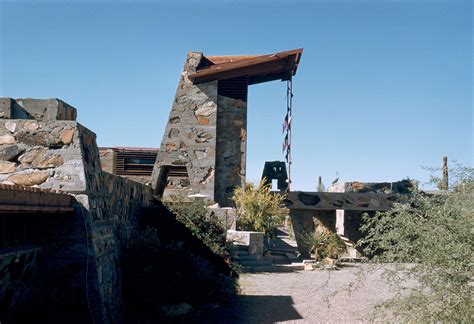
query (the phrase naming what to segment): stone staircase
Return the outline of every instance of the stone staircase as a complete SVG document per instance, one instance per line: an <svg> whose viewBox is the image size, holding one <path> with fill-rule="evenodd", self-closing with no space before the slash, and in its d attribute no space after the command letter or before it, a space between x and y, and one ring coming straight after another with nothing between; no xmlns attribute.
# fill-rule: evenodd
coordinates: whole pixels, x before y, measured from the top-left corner
<svg viewBox="0 0 474 324"><path fill-rule="evenodd" d="M288 228L282 227L277 228L277 234L276 238L268 242L265 242L266 251L261 259L257 259L257 257L249 254L246 246L238 245L234 246L234 255L235 257L242 267L243 272L289 272L305 269L301 259L298 259L296 241L290 239Z"/></svg>

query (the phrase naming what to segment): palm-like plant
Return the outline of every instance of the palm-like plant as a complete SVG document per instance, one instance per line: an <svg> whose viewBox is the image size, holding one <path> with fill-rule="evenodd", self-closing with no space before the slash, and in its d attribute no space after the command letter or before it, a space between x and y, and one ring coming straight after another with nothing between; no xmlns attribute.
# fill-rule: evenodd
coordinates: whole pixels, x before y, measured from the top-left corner
<svg viewBox="0 0 474 324"><path fill-rule="evenodd" d="M238 187L234 192L233 199L237 208L237 226L242 230L246 230L263 232L267 238L275 238L275 228L279 221L281 221L281 206L286 196L271 192L270 185L265 184L265 179L262 179L256 187L254 184L247 184L245 188Z"/></svg>

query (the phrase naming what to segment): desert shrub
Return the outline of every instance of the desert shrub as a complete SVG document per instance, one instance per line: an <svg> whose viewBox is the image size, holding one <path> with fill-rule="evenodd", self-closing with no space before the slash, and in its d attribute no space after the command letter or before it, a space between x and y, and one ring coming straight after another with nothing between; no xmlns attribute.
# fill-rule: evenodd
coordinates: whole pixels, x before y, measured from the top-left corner
<svg viewBox="0 0 474 324"><path fill-rule="evenodd" d="M227 255L225 235L225 230L222 223L215 214L209 211L203 201L196 199L187 203L183 198L178 197L172 202L167 204L167 207L176 215L176 219L185 225L190 230L192 234L200 240L215 253L224 257Z"/></svg>
<svg viewBox="0 0 474 324"><path fill-rule="evenodd" d="M286 197L277 193L272 193L270 186L265 184L265 178L256 186L253 184L247 184L245 188L240 188L235 189L233 197L237 210L237 227L241 230L263 232L267 238L274 238L276 226L285 219L282 215L280 206Z"/></svg>
<svg viewBox="0 0 474 324"><path fill-rule="evenodd" d="M459 176L453 181L450 191L436 194L425 194L415 188L406 202L395 204L392 210L369 217L367 214L364 218L365 223L361 229L366 236L358 244L364 247L365 253L372 256L372 261L395 263L395 268L384 269L385 276L398 292L397 296L386 304L396 314L409 321L450 322L471 322L474 316L473 291L473 249L474 237L473 233L474 223L474 168L458 168L449 174ZM418 284L406 294L401 294L405 282L413 278Z"/></svg>
<svg viewBox="0 0 474 324"><path fill-rule="evenodd" d="M321 260L327 257L337 259L346 249L345 245L341 238L335 233L326 230L321 233L308 233L303 236L303 241L309 248L310 254L314 254L316 260Z"/></svg>
<svg viewBox="0 0 474 324"><path fill-rule="evenodd" d="M121 261L123 289L127 317L130 321L155 319L160 316L159 311L161 305L185 302L195 306L214 300L221 301L235 294L237 289L236 278L225 273L218 266L214 260L198 250L194 250L189 247L189 242L179 241L179 237L174 241L166 241L160 240L160 236L156 228L148 228L133 236L127 235L121 239L123 243Z"/></svg>

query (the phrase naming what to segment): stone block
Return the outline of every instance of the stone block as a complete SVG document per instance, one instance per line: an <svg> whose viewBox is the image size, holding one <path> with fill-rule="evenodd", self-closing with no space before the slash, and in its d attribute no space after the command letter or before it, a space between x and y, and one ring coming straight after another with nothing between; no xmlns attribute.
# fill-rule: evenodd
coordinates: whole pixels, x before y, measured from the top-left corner
<svg viewBox="0 0 474 324"><path fill-rule="evenodd" d="M16 163L5 161L1 161L0 159L0 174L5 174L12 173L16 171Z"/></svg>
<svg viewBox="0 0 474 324"><path fill-rule="evenodd" d="M227 241L229 241L236 245L242 245L248 248L249 255L254 256L259 260L263 257L264 239L264 233L260 232L242 231L237 231L231 230L227 232Z"/></svg>
<svg viewBox="0 0 474 324"><path fill-rule="evenodd" d="M5 128L11 132L12 133L14 133L16 129L17 124L14 122L10 122L10 121L5 123Z"/></svg>
<svg viewBox="0 0 474 324"><path fill-rule="evenodd" d="M35 148L28 151L19 157L19 160L23 166L31 168L40 169L45 169L50 168L57 167L64 164L64 158L58 154L53 153L49 150L45 148Z"/></svg>
<svg viewBox="0 0 474 324"><path fill-rule="evenodd" d="M210 206L208 207L209 211L214 213L216 217L220 220L226 232L227 231L232 230L236 231L236 212L235 208L228 207L220 208L219 209L218 204L214 204L216 205Z"/></svg>
<svg viewBox="0 0 474 324"><path fill-rule="evenodd" d="M0 145L0 160L11 161L13 160L17 157L22 153L24 152L27 147L26 145L20 144L7 144L5 145Z"/></svg>
<svg viewBox="0 0 474 324"><path fill-rule="evenodd" d="M8 98L0 98L0 115L3 115L3 118L20 119L34 119L40 121L67 120L76 120L77 113L75 108L61 100L53 98L53 99L29 99L20 98L16 99Z"/></svg>
<svg viewBox="0 0 474 324"><path fill-rule="evenodd" d="M16 138L9 134L5 134L5 135L0 136L0 145L9 144L15 144L16 142Z"/></svg>
<svg viewBox="0 0 474 324"><path fill-rule="evenodd" d="M35 172L21 173L14 174L8 177L7 181L11 181L12 182L16 185L25 186L30 186L42 184L44 182L49 178L49 176L48 172L42 171L33 171Z"/></svg>

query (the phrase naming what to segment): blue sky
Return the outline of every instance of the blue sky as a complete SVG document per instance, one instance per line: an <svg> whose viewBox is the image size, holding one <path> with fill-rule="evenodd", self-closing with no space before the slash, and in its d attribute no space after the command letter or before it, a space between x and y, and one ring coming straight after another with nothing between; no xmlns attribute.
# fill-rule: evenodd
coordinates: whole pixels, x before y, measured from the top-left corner
<svg viewBox="0 0 474 324"><path fill-rule="evenodd" d="M13 1L0 0L1 23L0 38L0 96L44 98L59 97L78 109L78 120L96 133L99 145L159 147L186 53L192 50L214 55L263 54L303 47L304 51L294 84L293 155L293 190L314 190L319 174L327 186L339 174L340 180L393 181L408 177L425 181L429 174L420 166L439 166L443 155L467 165L473 164L472 61L472 6L470 1L451 0L441 1L393 0L305 1ZM283 160L281 126L285 111L285 83L276 81L250 87L249 94L247 174L250 181L260 178L264 161Z"/></svg>

